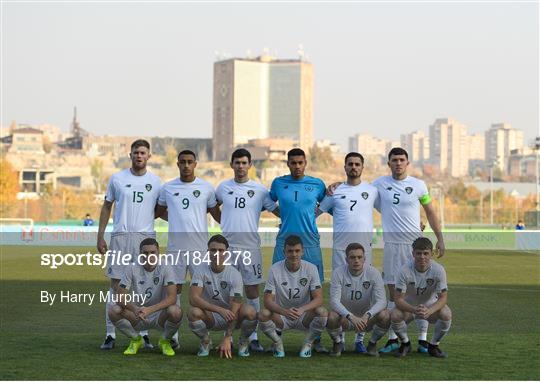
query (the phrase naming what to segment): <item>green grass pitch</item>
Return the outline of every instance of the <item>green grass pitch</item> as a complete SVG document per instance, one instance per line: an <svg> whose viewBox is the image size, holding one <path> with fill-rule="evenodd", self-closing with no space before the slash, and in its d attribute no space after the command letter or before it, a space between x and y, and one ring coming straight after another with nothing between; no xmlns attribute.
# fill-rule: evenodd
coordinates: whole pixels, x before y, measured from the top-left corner
<svg viewBox="0 0 540 382"><path fill-rule="evenodd" d="M269 354L254 354L248 359L221 360L215 353L203 360L195 356L199 341L188 329L185 317L181 329L181 349L175 357L169 358L158 353L141 350L137 356L127 357L121 354L128 342L119 332L115 349L107 352L98 349L104 335L104 305L98 302L92 305L56 303L53 307L40 303L40 290L56 291L65 290L81 293L97 292L108 287L102 269L95 267L67 267L51 270L40 266L39 254L59 251L49 248L5 246L1 248L1 284L0 313L1 317L0 376L2 380L22 379L59 380L133 380L157 379L222 380L334 380L399 379L430 380L447 379L458 380L481 379L496 380L509 379L526 380L540 380L540 258L539 253L483 251L451 251L440 261L446 268L449 281L449 303L454 315L451 331L440 346L450 357L442 360L414 353L401 361L390 356L374 359L348 351L337 360L317 353L310 359L300 359L297 354L303 337L302 333L286 332L284 337L287 356L283 359L275 359ZM63 248L64 252L83 253L94 248ZM267 271L272 251L267 247L264 252ZM329 251L325 255L327 282L329 277ZM411 339L416 343L416 327L410 324ZM376 249L374 257L378 267L381 262L381 252ZM183 293L182 308L188 310L187 293ZM352 345L353 333L347 333L348 350ZM159 332L150 332L153 343L157 342ZM322 340L328 348L331 342L325 333ZM223 333L213 332L214 344ZM269 340L260 333L263 345L268 346ZM327 299L328 284L324 284Z"/></svg>

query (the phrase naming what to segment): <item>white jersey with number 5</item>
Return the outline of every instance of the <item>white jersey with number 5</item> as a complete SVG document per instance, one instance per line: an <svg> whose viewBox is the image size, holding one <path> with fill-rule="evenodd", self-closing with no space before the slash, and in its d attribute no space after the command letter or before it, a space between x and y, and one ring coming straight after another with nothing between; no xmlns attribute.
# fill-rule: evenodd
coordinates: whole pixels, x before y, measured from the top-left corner
<svg viewBox="0 0 540 382"><path fill-rule="evenodd" d="M374 205L380 212L382 216L383 238L385 243L410 244L417 238L422 236L420 226L420 205L428 204L431 200L426 184L422 180L409 176L402 180L397 180L390 176L384 176L377 178L372 184L379 190L379 202Z"/></svg>
<svg viewBox="0 0 540 382"><path fill-rule="evenodd" d="M161 190L158 201L159 205L167 207L168 211L169 234L168 235L168 251L174 250L204 251L207 247L208 234L207 209L213 207L217 204L213 187L210 183L197 177L191 182L184 182L177 178L164 184Z"/></svg>
<svg viewBox="0 0 540 382"><path fill-rule="evenodd" d="M112 175L109 181L106 192L105 200L115 204L113 219L113 233L123 232L136 233L154 233L154 211L159 194L161 185L161 181L159 177L148 171L144 175L138 176L133 174L130 169L125 169Z"/></svg>
<svg viewBox="0 0 540 382"><path fill-rule="evenodd" d="M270 269L267 281L265 287L265 293L270 293L276 295L276 303L280 306L285 309L304 306L311 301L311 291L322 288L317 268L316 266L302 259L300 269L295 272L288 271L285 260L281 260L274 264Z"/></svg>
<svg viewBox="0 0 540 382"><path fill-rule="evenodd" d="M231 309L230 299L234 297L241 298L243 294L243 287L242 278L238 270L228 264L221 273L216 273L212 270L210 265L205 265L198 268L193 276L190 286L203 287L203 299L208 302L214 305L217 305L226 309Z"/></svg>
<svg viewBox="0 0 540 382"><path fill-rule="evenodd" d="M221 222L221 228L231 247L237 248L256 249L260 248L260 238L258 232L259 220L261 213L264 209L272 211L277 207L276 203L270 198L268 190L262 185L254 181L250 180L244 183L238 183L234 179L230 179L223 182L217 187L216 196L218 202L222 203Z"/></svg>
<svg viewBox="0 0 540 382"><path fill-rule="evenodd" d="M373 222L373 211L374 205L378 198L378 192L377 188L368 183L363 182L358 185L354 186L344 183L337 187L332 196L326 196L321 203L319 207L322 211L328 212L332 209L333 221L333 249L345 250L348 245L353 242L359 242L368 250L372 240Z"/></svg>

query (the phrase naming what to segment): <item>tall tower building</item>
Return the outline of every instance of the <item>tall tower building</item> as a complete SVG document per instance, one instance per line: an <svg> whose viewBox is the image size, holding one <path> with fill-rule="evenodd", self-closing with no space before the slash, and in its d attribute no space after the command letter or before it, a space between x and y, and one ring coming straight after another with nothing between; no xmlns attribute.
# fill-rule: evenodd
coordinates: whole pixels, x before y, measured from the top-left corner
<svg viewBox="0 0 540 382"><path fill-rule="evenodd" d="M451 118L442 118L436 120L430 127L430 162L439 168L442 173L446 173L451 176L456 177L467 175L468 171L469 159L468 139L466 126Z"/></svg>
<svg viewBox="0 0 540 382"><path fill-rule="evenodd" d="M266 55L255 58L237 58L214 62L213 121L213 160L228 160L232 149L247 143L249 139L278 138L291 138L307 151L313 144L313 70L312 64L303 60L282 60Z"/></svg>
<svg viewBox="0 0 540 382"><path fill-rule="evenodd" d="M429 157L429 139L424 132L419 130L408 134L402 134L400 138L401 143L401 147L407 150L409 156L409 160L415 164L421 165L428 161Z"/></svg>
<svg viewBox="0 0 540 382"><path fill-rule="evenodd" d="M487 165L488 164L496 162L498 167L503 173L507 173L508 165L508 160L510 155L510 151L516 149L523 149L523 131L513 128L509 123L498 123L490 125L491 127L485 134L485 153Z"/></svg>

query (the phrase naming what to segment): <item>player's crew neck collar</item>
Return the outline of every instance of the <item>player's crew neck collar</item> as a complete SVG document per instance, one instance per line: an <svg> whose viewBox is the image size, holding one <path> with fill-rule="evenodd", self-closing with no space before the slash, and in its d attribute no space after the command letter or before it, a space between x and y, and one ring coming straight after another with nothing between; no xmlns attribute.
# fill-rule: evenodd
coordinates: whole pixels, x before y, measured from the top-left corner
<svg viewBox="0 0 540 382"><path fill-rule="evenodd" d="M398 181L399 182L408 180L410 176L408 175L403 179L398 179L394 178L391 174L390 177L390 178L395 181Z"/></svg>
<svg viewBox="0 0 540 382"><path fill-rule="evenodd" d="M358 278L362 276L366 271L366 266L365 264L360 274L356 275L352 274L348 266L347 267L347 271L351 277Z"/></svg>
<svg viewBox="0 0 540 382"><path fill-rule="evenodd" d="M299 272L300 271L302 266L302 262L300 262L300 266L297 271L292 271L287 267L286 260L284 260L283 263L283 265L286 271L291 274L295 274Z"/></svg>
<svg viewBox="0 0 540 382"><path fill-rule="evenodd" d="M130 168L126 169L129 174L133 175L131 176L139 177L143 177L145 176L149 173L148 169L145 169L145 173L140 175L135 174L132 169L133 168Z"/></svg>
<svg viewBox="0 0 540 382"><path fill-rule="evenodd" d="M179 177L177 178L180 183L185 184L192 184L196 182L199 178L196 176L193 181L189 182L181 181L183 180Z"/></svg>

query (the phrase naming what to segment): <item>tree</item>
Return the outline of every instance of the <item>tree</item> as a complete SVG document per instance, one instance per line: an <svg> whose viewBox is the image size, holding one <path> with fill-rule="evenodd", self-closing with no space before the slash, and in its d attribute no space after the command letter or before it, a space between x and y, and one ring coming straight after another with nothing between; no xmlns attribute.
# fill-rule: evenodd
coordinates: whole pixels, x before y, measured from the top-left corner
<svg viewBox="0 0 540 382"><path fill-rule="evenodd" d="M329 169L334 166L334 160L331 151L329 147L325 147L321 148L315 145L310 149L310 154L311 168L316 171L325 171Z"/></svg>
<svg viewBox="0 0 540 382"><path fill-rule="evenodd" d="M17 194L19 190L18 174L10 163L5 159L0 159L0 217L10 217L11 214L15 212L17 199Z"/></svg>
<svg viewBox="0 0 540 382"><path fill-rule="evenodd" d="M103 183L103 163L102 161L98 159L94 159L91 163L91 173L93 180L96 192L99 193L103 192L102 191Z"/></svg>

